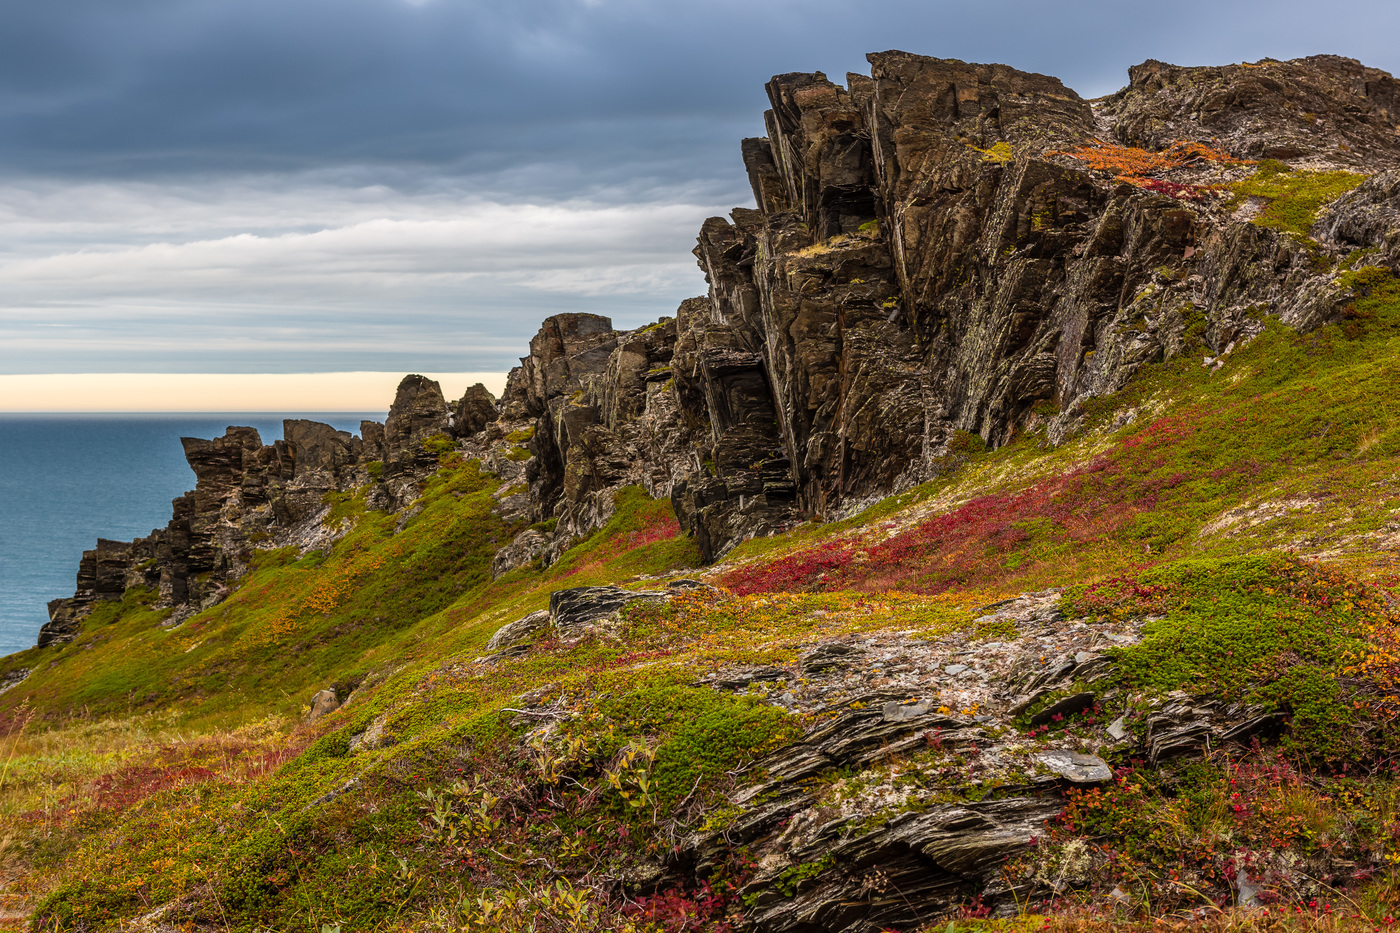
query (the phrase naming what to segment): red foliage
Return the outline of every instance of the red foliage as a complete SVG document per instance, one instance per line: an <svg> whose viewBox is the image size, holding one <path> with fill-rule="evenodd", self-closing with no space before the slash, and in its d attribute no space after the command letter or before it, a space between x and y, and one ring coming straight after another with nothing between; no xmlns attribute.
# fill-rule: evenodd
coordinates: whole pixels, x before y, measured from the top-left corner
<svg viewBox="0 0 1400 933"><path fill-rule="evenodd" d="M629 533L627 547L629 549L675 538L680 530L679 522L673 514L659 514L649 518L646 524L639 530Z"/></svg>
<svg viewBox="0 0 1400 933"><path fill-rule="evenodd" d="M199 783L215 777L215 773L206 767L184 765L163 768L144 766L131 766L102 777L94 782L92 788L96 806L100 809L123 809L158 792L186 784Z"/></svg>
<svg viewBox="0 0 1400 933"><path fill-rule="evenodd" d="M982 496L879 541L869 542L859 536L834 538L770 561L755 561L728 572L719 582L739 595L779 591L855 589L871 591L894 589L937 594L956 586L992 583L1006 574L1006 557L1037 537L1069 545L1100 540L1124 528L1138 516L1157 507L1162 495L1190 478L1179 472L1144 480L1166 464L1162 452L1193 433L1189 414L1159 419L1123 442L1119 448L1071 471L1016 492ZM1251 460L1224 468L1224 473L1254 475L1261 467Z"/></svg>
<svg viewBox="0 0 1400 933"><path fill-rule="evenodd" d="M1127 179L1131 183L1140 188L1158 193L1180 200L1203 201L1210 189L1199 185L1183 184L1161 179L1148 178L1146 179Z"/></svg>
<svg viewBox="0 0 1400 933"><path fill-rule="evenodd" d="M834 539L765 564L754 563L736 569L721 579L724 585L740 595L772 591L854 588L872 590L896 588L936 593L987 576L1001 564L996 558L1019 547L1032 537L1027 524L1048 519L1073 540L1092 537L1127 520L1140 509L1107 508L1116 496L1105 496L1116 480L1117 469L1103 456L1079 469L1019 492L979 497L877 543L866 544L857 538Z"/></svg>
<svg viewBox="0 0 1400 933"><path fill-rule="evenodd" d="M696 933L703 930L709 933L731 933L734 924L722 918L725 910L733 899L732 892L716 892L707 880L693 895L686 895L675 889L662 892L652 896L639 898L628 910L629 915L650 922L666 933Z"/></svg>

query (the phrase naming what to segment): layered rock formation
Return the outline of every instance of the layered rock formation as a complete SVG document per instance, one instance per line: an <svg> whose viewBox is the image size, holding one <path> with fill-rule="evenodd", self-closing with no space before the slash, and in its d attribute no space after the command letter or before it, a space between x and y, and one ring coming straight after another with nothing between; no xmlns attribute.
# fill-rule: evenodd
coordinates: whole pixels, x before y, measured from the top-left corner
<svg viewBox="0 0 1400 933"><path fill-rule="evenodd" d="M654 325L622 332L597 315L565 314L545 320L499 404L480 386L449 407L435 383L417 376L404 380L385 426L366 422L359 439L310 422L289 422L284 440L265 447L251 429L235 428L219 440L185 442L199 485L177 502L170 526L130 545L104 541L84 558L74 598L55 602L43 640L62 639L91 604L136 584L156 586L171 605L206 606L242 569L249 548L312 534L325 492L375 481L369 504L391 510L411 502L422 474L437 462L421 441L443 433L502 475L501 513L536 524L498 554L495 573L554 557L611 517L616 490L634 484L670 501L706 559L803 519L836 517L935 475L954 431L972 432L994 446L1032 427L1055 444L1079 427L1085 400L1118 390L1141 364L1195 349L1212 356L1261 331L1268 316L1300 329L1337 317L1352 297L1340 276L1342 257L1363 250L1367 263L1400 268L1396 199L1400 162L1396 82L1387 74L1332 56L1214 68L1178 68L1151 61L1130 70L1130 85L1109 98L1086 102L1056 79L1008 68L886 52L870 55L871 73L837 85L820 73L779 75L768 83L767 138L745 140L740 150L757 206L704 222L695 253L710 289ZM1230 198L1225 186L1251 176L1257 158L1288 159L1299 169L1374 173L1317 215L1309 231L1257 224L1258 198ZM1151 178L1096 168L1082 153L1105 143L1159 150L1183 141L1197 147ZM527 439L528 458L501 455L502 445Z"/></svg>
<svg viewBox="0 0 1400 933"><path fill-rule="evenodd" d="M254 548L296 546L306 549L326 546L346 529L325 526L322 520L329 510L325 494L373 484L369 500L382 509L398 509L415 497L418 484L436 465L436 457L424 452L422 441L447 431L452 420L438 384L419 375L404 378L385 424L363 421L359 438L319 422L291 419L284 421L284 438L266 446L254 428L233 426L215 440L181 438L185 456L196 478L195 489L174 500L171 522L132 543L101 540L81 558L74 596L49 603L50 621L39 631L39 647L70 641L96 602L120 599L129 588L145 587L158 591L158 605L175 607L174 621L219 601L246 570ZM478 406L490 393L475 385L459 405Z"/></svg>
<svg viewBox="0 0 1400 933"><path fill-rule="evenodd" d="M1177 68L1150 61L1131 70L1131 85L1104 101L1086 102L1055 79L1009 69L889 52L869 56L873 71L840 87L820 74L782 74L769 83L768 137L743 141L742 154L758 207L705 221L695 253L711 289L653 328L616 333L599 317L567 316L547 321L512 380L507 410L539 420L530 475L537 519L557 517L565 541L606 519L609 489L633 481L671 499L708 559L742 540L802 518L834 516L933 475L951 431L970 431L997 446L1020 428L1040 425L1055 443L1079 426L1083 401L1118 390L1141 364L1197 346L1212 356L1259 332L1268 315L1302 329L1336 317L1351 297L1337 282L1337 261L1354 249L1375 251L1368 261L1400 266L1394 202L1400 145L1393 78L1333 56L1220 68ZM1153 184L1093 169L1071 152L1096 140L1159 149L1183 140L1222 149L1239 160L1286 157L1311 170L1363 168L1377 174L1324 212L1307 238L1250 223L1249 207L1226 197L1220 183L1249 176L1254 166L1196 158Z"/></svg>

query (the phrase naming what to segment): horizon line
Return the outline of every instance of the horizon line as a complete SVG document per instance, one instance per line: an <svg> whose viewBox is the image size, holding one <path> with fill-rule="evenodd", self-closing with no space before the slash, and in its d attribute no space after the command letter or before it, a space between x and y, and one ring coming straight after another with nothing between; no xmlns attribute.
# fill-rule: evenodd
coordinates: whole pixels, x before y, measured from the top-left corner
<svg viewBox="0 0 1400 933"><path fill-rule="evenodd" d="M0 374L0 414L241 414L298 412L315 413L364 413L389 410L399 384L406 375L422 375L439 382L449 404L462 396L470 385L481 383L498 398L503 393L507 372L473 371L408 373L397 371L356 370L288 373L78 373Z"/></svg>

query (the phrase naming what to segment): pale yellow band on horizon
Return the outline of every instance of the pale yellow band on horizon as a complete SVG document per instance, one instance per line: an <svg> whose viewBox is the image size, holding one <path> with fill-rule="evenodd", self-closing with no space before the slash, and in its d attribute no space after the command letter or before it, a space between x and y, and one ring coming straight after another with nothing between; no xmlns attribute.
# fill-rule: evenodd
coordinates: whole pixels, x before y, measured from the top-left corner
<svg viewBox="0 0 1400 933"><path fill-rule="evenodd" d="M324 373L257 374L145 374L137 373L0 375L0 412L266 412L273 413L386 411L393 400L396 387L406 372L328 372ZM473 373L422 373L439 382L448 401L460 398L467 387L480 381L498 398L504 389L506 373L477 372Z"/></svg>

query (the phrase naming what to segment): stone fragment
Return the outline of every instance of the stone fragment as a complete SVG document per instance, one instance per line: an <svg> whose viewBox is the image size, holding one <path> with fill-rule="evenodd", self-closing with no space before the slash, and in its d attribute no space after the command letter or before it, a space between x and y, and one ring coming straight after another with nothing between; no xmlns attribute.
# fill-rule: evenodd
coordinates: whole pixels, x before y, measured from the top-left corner
<svg viewBox="0 0 1400 933"><path fill-rule="evenodd" d="M1260 895L1263 889L1251 881L1248 871L1241 865L1237 871L1235 882L1238 906L1247 909L1256 908L1262 905Z"/></svg>
<svg viewBox="0 0 1400 933"><path fill-rule="evenodd" d="M1068 750L1052 749L1031 754L1032 761L1049 769L1060 777L1073 783L1101 783L1112 779L1112 770L1103 760L1096 756Z"/></svg>
<svg viewBox="0 0 1400 933"><path fill-rule="evenodd" d="M375 718L362 733L357 734L350 739L348 750L352 755L374 750L389 744L385 731L389 715L385 713Z"/></svg>
<svg viewBox="0 0 1400 933"><path fill-rule="evenodd" d="M912 704L904 703L897 701L890 701L883 706L883 719L888 722L894 722L915 719L929 712L932 707L931 703L925 699Z"/></svg>
<svg viewBox="0 0 1400 933"><path fill-rule="evenodd" d="M549 627L551 617L549 610L538 610L502 627L491 638L486 647L488 651L498 651L532 640Z"/></svg>
<svg viewBox="0 0 1400 933"><path fill-rule="evenodd" d="M580 628L587 624L614 614L630 603L641 601L665 601L668 597L667 593L651 591L634 591L612 586L596 586L557 590L550 594L549 616L555 629L561 633L567 633Z"/></svg>
<svg viewBox="0 0 1400 933"><path fill-rule="evenodd" d="M1121 716L1112 722L1106 729L1107 734L1116 741L1123 741L1128 737L1129 733L1126 726L1126 716Z"/></svg>
<svg viewBox="0 0 1400 933"><path fill-rule="evenodd" d="M310 709L305 719L308 723L313 722L339 709L341 704L335 692L329 689L323 689L315 694L311 700Z"/></svg>

